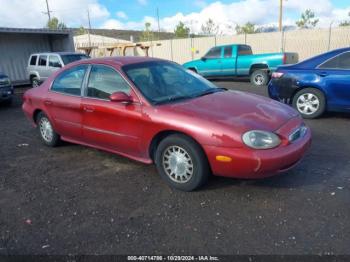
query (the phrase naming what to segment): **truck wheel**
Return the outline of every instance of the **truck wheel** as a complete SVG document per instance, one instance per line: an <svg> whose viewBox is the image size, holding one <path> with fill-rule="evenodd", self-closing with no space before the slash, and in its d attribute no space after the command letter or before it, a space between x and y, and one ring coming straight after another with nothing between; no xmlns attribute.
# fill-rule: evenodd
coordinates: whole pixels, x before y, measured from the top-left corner
<svg viewBox="0 0 350 262"><path fill-rule="evenodd" d="M175 134L167 137L161 141L157 148L155 155L155 161L158 172L164 181L170 186L182 191L191 191L197 189L206 182L210 174L210 167L206 156L201 147L189 137L179 134Z"/></svg>
<svg viewBox="0 0 350 262"><path fill-rule="evenodd" d="M32 88L38 87L40 84L40 82L38 78L37 77L33 77L32 76L31 81Z"/></svg>
<svg viewBox="0 0 350 262"><path fill-rule="evenodd" d="M253 85L258 86L260 86L267 85L267 84L269 80L269 76L267 70L254 70L250 77L250 81Z"/></svg>
<svg viewBox="0 0 350 262"><path fill-rule="evenodd" d="M303 118L310 119L316 118L322 115L324 112L326 108L326 100L324 94L320 91L314 88L305 88L296 93L294 97L293 98L293 107L301 114Z"/></svg>

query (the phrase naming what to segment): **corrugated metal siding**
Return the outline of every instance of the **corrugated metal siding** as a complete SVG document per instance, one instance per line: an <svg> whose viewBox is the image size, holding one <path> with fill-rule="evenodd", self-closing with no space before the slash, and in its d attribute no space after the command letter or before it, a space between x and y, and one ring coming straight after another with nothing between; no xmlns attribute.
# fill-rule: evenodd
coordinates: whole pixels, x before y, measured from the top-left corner
<svg viewBox="0 0 350 262"><path fill-rule="evenodd" d="M0 33L0 70L8 75L14 83L21 83L29 81L27 78L26 69L30 54L37 52L54 51L74 51L74 46L72 38L70 35L27 34L27 33L22 34L16 33Z"/></svg>

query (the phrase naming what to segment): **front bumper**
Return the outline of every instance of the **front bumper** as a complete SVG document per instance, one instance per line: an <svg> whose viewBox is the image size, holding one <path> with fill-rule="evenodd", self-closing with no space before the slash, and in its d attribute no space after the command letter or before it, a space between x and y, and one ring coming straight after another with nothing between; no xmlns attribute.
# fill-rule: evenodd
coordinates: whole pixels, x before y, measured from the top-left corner
<svg viewBox="0 0 350 262"><path fill-rule="evenodd" d="M0 101L6 101L11 100L14 94L14 90L12 86L0 86Z"/></svg>
<svg viewBox="0 0 350 262"><path fill-rule="evenodd" d="M246 147L238 148L230 148L211 146L203 146L206 153L214 175L221 176L248 179L255 179L269 177L288 170L297 164L301 159L311 144L311 132L308 127L305 135L301 138L287 145L282 145L276 148L264 150L254 150ZM215 159L219 155L229 156L233 160L230 162L221 162Z"/></svg>

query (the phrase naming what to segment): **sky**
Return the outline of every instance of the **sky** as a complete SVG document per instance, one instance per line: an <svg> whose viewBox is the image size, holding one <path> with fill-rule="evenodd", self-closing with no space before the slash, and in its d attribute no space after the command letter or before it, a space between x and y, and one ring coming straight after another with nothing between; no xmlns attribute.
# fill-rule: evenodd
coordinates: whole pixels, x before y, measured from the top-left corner
<svg viewBox="0 0 350 262"><path fill-rule="evenodd" d="M222 34L234 33L235 24L241 25L247 22L251 22L260 25L277 25L278 20L279 0L222 0L218 1L204 0L48 0L51 16L55 16L69 27L88 27L87 10L89 10L92 28L143 30L145 22L150 22L153 30L158 30L157 15L157 7L159 12L161 30L172 32L177 24L182 21L190 28L193 33L200 33L202 24L210 18L218 25ZM350 11L350 0L284 0L284 14L283 21L284 25L295 25L295 21L299 18L301 13L307 9L312 9L320 20L318 27L328 27L331 22L335 25L345 19L350 19L348 15ZM0 0L0 27L15 27L38 28L42 27L47 23L46 4L45 0Z"/></svg>

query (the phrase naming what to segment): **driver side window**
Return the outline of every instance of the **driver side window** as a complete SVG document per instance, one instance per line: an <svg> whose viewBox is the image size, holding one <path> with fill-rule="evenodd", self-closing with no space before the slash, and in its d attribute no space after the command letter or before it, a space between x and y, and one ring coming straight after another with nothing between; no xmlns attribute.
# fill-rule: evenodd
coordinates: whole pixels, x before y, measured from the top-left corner
<svg viewBox="0 0 350 262"><path fill-rule="evenodd" d="M205 54L205 58L221 58L221 47L215 47L211 49L210 49L206 55Z"/></svg>

